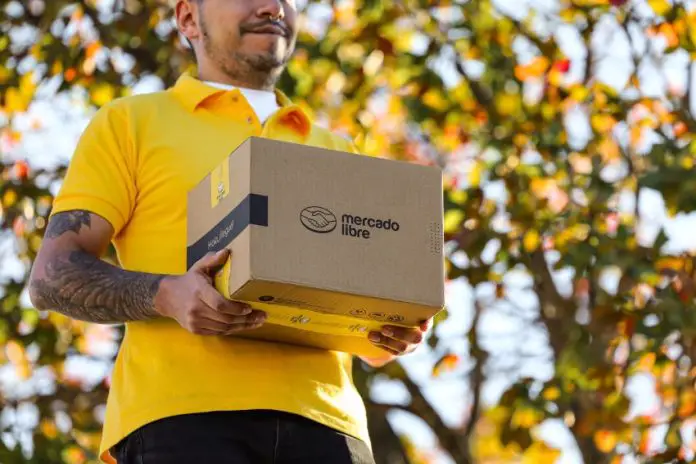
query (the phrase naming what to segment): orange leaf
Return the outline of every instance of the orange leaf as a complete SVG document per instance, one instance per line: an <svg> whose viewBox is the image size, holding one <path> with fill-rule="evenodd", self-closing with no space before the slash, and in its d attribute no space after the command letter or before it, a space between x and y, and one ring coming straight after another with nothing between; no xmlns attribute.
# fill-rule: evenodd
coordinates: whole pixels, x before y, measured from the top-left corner
<svg viewBox="0 0 696 464"><path fill-rule="evenodd" d="M686 390L681 393L680 403L678 411L678 416L682 419L686 419L693 415L696 411L696 393L692 390Z"/></svg>
<svg viewBox="0 0 696 464"><path fill-rule="evenodd" d="M517 65L515 68L515 75L518 80L523 81L531 77L538 77L544 74L548 68L550 63L546 57L540 56L541 57L536 57L527 64L525 65Z"/></svg>
<svg viewBox="0 0 696 464"><path fill-rule="evenodd" d="M459 364L460 360L459 356L455 354L451 353L446 355L437 362L433 368L433 376L437 377L444 371L450 371L454 369Z"/></svg>
<svg viewBox="0 0 696 464"><path fill-rule="evenodd" d="M642 356L638 364L638 368L641 370L648 371L652 370L652 369L655 364L656 358L656 353L651 352Z"/></svg>
<svg viewBox="0 0 696 464"><path fill-rule="evenodd" d="M608 453L612 451L615 447L618 441L616 433L612 431L608 430L597 430L594 435L594 441L597 449L604 453Z"/></svg>
<svg viewBox="0 0 696 464"><path fill-rule="evenodd" d="M102 45L100 41L95 41L90 44L86 49L86 58L89 59L93 58L96 53L102 48Z"/></svg>
<svg viewBox="0 0 696 464"><path fill-rule="evenodd" d="M679 39L673 27L670 23L665 22L661 24L659 28L659 32L665 37L668 47L675 47L679 45Z"/></svg>
<svg viewBox="0 0 696 464"><path fill-rule="evenodd" d="M13 168L15 178L20 180L24 180L28 175L29 169L28 162L21 160L16 162Z"/></svg>
<svg viewBox="0 0 696 464"><path fill-rule="evenodd" d="M69 82L73 81L76 77L77 76L77 72L74 68L70 68L65 71L64 76L66 81Z"/></svg>
<svg viewBox="0 0 696 464"><path fill-rule="evenodd" d="M10 340L12 341L7 342L5 348L7 359L13 364L18 364L22 363L25 359L25 353L24 349L21 344L14 340Z"/></svg>

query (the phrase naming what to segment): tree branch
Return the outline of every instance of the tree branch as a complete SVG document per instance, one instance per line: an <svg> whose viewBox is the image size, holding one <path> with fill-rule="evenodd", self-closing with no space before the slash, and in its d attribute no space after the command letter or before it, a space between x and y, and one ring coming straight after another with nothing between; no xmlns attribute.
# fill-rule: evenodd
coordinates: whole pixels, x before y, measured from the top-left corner
<svg viewBox="0 0 696 464"><path fill-rule="evenodd" d="M472 458L469 446L469 441L472 435L480 414L481 403L480 405L481 396L484 380L483 368L489 354L480 347L478 332L479 321L483 311L478 301L474 302L475 313L471 328L469 332L469 348L471 356L475 359L475 364L470 376L470 388L472 392L472 399L471 408L468 421L464 429L464 435L466 442L466 453L467 457L471 462Z"/></svg>
<svg viewBox="0 0 696 464"><path fill-rule="evenodd" d="M539 302L540 306L539 311L541 319L546 326L549 334L549 340L555 356L557 360L567 341L562 324L564 319L570 314L575 314L575 304L571 301L564 299L558 292L547 264L543 251L537 250L529 255L527 264L533 278L533 285L535 292L539 298Z"/></svg>
<svg viewBox="0 0 696 464"><path fill-rule="evenodd" d="M473 464L468 455L468 437L457 433L456 431L451 429L444 423L439 415L425 398L420 388L408 375L401 367L403 375L399 377L408 391L412 399L409 410L425 421L431 428L439 438L443 447L451 456L455 462L463 464Z"/></svg>

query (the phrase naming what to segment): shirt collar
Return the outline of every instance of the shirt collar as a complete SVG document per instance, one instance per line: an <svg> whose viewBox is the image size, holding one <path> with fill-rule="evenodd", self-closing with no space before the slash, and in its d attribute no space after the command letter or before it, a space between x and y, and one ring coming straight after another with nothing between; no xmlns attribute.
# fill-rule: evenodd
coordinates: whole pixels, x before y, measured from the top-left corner
<svg viewBox="0 0 696 464"><path fill-rule="evenodd" d="M180 76L175 84L171 89L174 94L189 111L194 111L207 99L212 96L229 91L224 89L209 85L194 77L190 73L186 72ZM293 106L292 101L279 89L274 90L279 107L286 107ZM236 88L230 91L240 91Z"/></svg>

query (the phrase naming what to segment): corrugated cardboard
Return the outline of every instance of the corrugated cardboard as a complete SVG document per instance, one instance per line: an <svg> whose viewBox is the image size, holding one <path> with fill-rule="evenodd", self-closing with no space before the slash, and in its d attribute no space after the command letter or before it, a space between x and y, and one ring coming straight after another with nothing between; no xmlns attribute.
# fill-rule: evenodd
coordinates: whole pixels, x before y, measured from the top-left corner
<svg viewBox="0 0 696 464"><path fill-rule="evenodd" d="M444 306L444 265L442 243L443 196L441 171L436 168L255 137L250 137L188 194L188 224L187 263L189 267L206 253L227 247L232 250L232 259L215 277L216 288L229 299L247 302L269 314L264 327L238 335L305 345L369 356L384 354L367 340L367 333L386 324L413 326L437 313Z"/></svg>

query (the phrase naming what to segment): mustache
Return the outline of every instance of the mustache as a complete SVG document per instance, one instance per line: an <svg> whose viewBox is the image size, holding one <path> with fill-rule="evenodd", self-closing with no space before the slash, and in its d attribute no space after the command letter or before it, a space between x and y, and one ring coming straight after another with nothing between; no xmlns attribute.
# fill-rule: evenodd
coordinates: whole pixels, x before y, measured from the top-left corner
<svg viewBox="0 0 696 464"><path fill-rule="evenodd" d="M283 32L284 37L290 37L291 33L290 29L285 22L281 21L275 21L270 19L266 19L258 22L243 24L239 27L242 34L248 33L252 33L264 27L269 26L274 26L280 28Z"/></svg>

